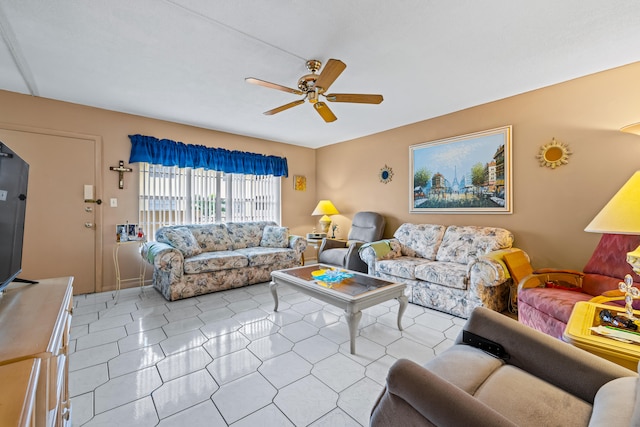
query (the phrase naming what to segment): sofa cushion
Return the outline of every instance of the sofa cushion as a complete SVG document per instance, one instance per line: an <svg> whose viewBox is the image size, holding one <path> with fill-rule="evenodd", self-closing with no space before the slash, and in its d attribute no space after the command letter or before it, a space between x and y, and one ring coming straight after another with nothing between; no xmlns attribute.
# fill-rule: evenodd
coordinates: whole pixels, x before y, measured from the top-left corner
<svg viewBox="0 0 640 427"><path fill-rule="evenodd" d="M251 267L257 266L272 265L284 263L290 263L296 261L296 254L293 249L285 248L252 247L252 248L237 249L235 252L239 253L246 257L248 261L248 265Z"/></svg>
<svg viewBox="0 0 640 427"><path fill-rule="evenodd" d="M426 263L430 263L433 262L423 258L417 257L402 256L402 257L389 260L380 260L376 262L376 270L377 274L383 274L412 280L416 279L415 274L416 266Z"/></svg>
<svg viewBox="0 0 640 427"><path fill-rule="evenodd" d="M263 229L265 225L257 222L241 223L240 222L234 223L227 223L227 227L232 243L232 249L236 249L259 246L263 235Z"/></svg>
<svg viewBox="0 0 640 427"><path fill-rule="evenodd" d="M415 256L430 260L434 260L445 231L445 226L441 225L425 224L415 224L405 223L400 226L393 235L402 245L402 255L413 257Z"/></svg>
<svg viewBox="0 0 640 427"><path fill-rule="evenodd" d="M468 284L467 281L468 275L467 266L462 264L447 262L439 262L430 262L416 265L414 273L416 279L444 286L463 290L467 288Z"/></svg>
<svg viewBox="0 0 640 427"><path fill-rule="evenodd" d="M437 261L445 261L466 264L475 259L492 251L509 248L513 245L513 234L507 230L501 228L470 226L449 226L444 234L436 256Z"/></svg>
<svg viewBox="0 0 640 427"><path fill-rule="evenodd" d="M592 410L592 406L583 400L523 370L511 365L505 365L493 373L482 385L474 395L477 399L504 416L518 426L583 426L588 425ZM612 426L616 424L605 424Z"/></svg>
<svg viewBox="0 0 640 427"><path fill-rule="evenodd" d="M587 293L549 288L528 288L520 291L518 295L519 305L521 301L538 311L543 313L566 324L568 321L574 306L576 302L583 301L587 301L593 297Z"/></svg>
<svg viewBox="0 0 640 427"><path fill-rule="evenodd" d="M233 245L225 224L207 224L201 226L193 227L192 232L202 251L204 252L223 251L232 249Z"/></svg>
<svg viewBox="0 0 640 427"><path fill-rule="evenodd" d="M260 244L260 246L264 247L279 248L287 248L289 245L289 230L285 227L273 226L265 226Z"/></svg>
<svg viewBox="0 0 640 427"><path fill-rule="evenodd" d="M335 266L346 266L346 259L349 252L349 248L331 248L331 250L327 250L320 252L318 262Z"/></svg>
<svg viewBox="0 0 640 427"><path fill-rule="evenodd" d="M164 239L167 239L162 243L167 243L183 253L185 258L200 254L201 253L201 249L190 229L185 227L172 227L164 229Z"/></svg>
<svg viewBox="0 0 640 427"><path fill-rule="evenodd" d="M633 273L632 267L628 264L624 255L620 256L637 248L640 244L640 236L636 235L608 234L603 234L591 257L583 269L583 272L587 275L595 275L589 279L589 283L583 283L586 292L595 296L612 289L617 289L617 283L621 280L628 274L632 276L636 286L640 286L640 276Z"/></svg>
<svg viewBox="0 0 640 427"><path fill-rule="evenodd" d="M447 381L452 383L473 396L483 383L491 374L504 365L503 361L483 351L467 345L454 345L443 352L438 356L425 363L424 367Z"/></svg>
<svg viewBox="0 0 640 427"><path fill-rule="evenodd" d="M247 257L237 252L231 251L217 251L215 252L207 252L185 259L184 264L184 273L186 274L203 273L215 271L233 269L246 267L248 265L248 261Z"/></svg>

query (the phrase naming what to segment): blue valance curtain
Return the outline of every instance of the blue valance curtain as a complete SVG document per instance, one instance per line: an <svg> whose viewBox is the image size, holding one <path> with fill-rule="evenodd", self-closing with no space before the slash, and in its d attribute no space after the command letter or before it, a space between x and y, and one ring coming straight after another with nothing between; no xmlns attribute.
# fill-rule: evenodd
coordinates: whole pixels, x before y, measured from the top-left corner
<svg viewBox="0 0 640 427"><path fill-rule="evenodd" d="M207 147L199 145L192 145L165 139L160 140L151 136L138 135L129 135L132 145L129 163L143 162L168 166L186 167L220 171L227 173L235 173L257 175L288 176L288 167L286 158L239 151Z"/></svg>

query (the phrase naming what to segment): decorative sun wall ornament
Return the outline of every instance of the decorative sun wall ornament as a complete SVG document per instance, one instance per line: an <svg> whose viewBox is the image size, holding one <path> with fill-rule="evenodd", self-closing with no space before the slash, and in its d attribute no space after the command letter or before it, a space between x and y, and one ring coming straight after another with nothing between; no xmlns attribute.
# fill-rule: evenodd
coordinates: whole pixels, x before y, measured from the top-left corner
<svg viewBox="0 0 640 427"><path fill-rule="evenodd" d="M568 163L568 157L571 153L566 143L558 142L553 137L551 142L541 146L539 154L536 156L540 162L540 167L545 166L554 169L557 167Z"/></svg>
<svg viewBox="0 0 640 427"><path fill-rule="evenodd" d="M385 166L384 167L380 169L379 175L380 181L381 182L385 184L391 181L393 176L393 172L391 167L390 167L385 164Z"/></svg>

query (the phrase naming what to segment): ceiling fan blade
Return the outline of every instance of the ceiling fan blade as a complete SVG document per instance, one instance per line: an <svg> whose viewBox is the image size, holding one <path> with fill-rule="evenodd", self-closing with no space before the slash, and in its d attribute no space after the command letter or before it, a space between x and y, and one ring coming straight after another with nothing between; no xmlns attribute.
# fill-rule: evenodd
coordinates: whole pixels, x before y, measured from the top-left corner
<svg viewBox="0 0 640 427"><path fill-rule="evenodd" d="M301 104L305 102L305 101L306 100L303 99L295 101L281 106L265 112L262 114L267 115L273 115L291 108Z"/></svg>
<svg viewBox="0 0 640 427"><path fill-rule="evenodd" d="M338 119L324 102L317 102L313 105L316 110L324 120L326 122L332 122Z"/></svg>
<svg viewBox="0 0 640 427"><path fill-rule="evenodd" d="M326 92L332 84L344 70L347 66L342 61L334 59L329 59L327 63L322 70L318 78L315 83L315 87L321 88Z"/></svg>
<svg viewBox="0 0 640 427"><path fill-rule="evenodd" d="M380 104L383 100L383 96L376 94L327 94L325 96L328 101L333 102L361 103L372 104Z"/></svg>
<svg viewBox="0 0 640 427"><path fill-rule="evenodd" d="M302 91L277 84L251 77L249 77L244 79L249 83L259 85L265 87L283 91L288 93L292 93L298 95L303 95L304 93Z"/></svg>

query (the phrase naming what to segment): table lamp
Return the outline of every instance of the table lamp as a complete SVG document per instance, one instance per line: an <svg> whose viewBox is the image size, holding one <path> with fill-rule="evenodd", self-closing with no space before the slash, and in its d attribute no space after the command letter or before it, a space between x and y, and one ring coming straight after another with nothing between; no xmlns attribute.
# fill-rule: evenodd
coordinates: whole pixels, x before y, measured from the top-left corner
<svg viewBox="0 0 640 427"><path fill-rule="evenodd" d="M612 198L584 230L588 232L611 234L623 234L640 235L640 171L637 171ZM619 284L619 290L625 293L626 315L629 319L634 319L632 306L633 298L640 296L640 290L632 286L633 282L631 275L627 274L623 282ZM633 251L627 253L627 260L635 273L640 275L640 246Z"/></svg>
<svg viewBox="0 0 640 427"><path fill-rule="evenodd" d="M319 221L323 233L328 233L331 222L331 220L328 215L334 215L339 214L339 212L330 200L320 200L311 215L323 215Z"/></svg>

